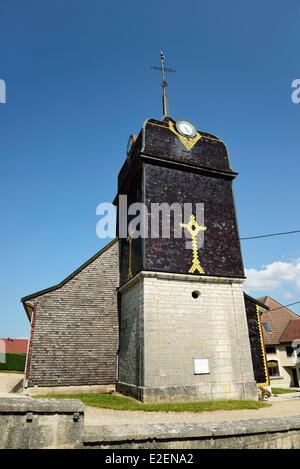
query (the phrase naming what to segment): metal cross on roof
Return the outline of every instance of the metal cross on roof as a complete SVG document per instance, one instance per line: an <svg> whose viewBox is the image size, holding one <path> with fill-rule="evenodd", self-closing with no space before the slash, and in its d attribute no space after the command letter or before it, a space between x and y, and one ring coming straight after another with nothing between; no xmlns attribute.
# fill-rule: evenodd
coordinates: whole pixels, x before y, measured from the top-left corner
<svg viewBox="0 0 300 469"><path fill-rule="evenodd" d="M161 60L161 67L153 66L150 67L151 69L158 70L162 72L162 80L161 85L163 89L163 117L168 117L169 115L168 99L167 95L166 88L168 85L165 78L165 72L175 72L176 70L168 68L167 69L164 65L165 54L161 51L160 50Z"/></svg>

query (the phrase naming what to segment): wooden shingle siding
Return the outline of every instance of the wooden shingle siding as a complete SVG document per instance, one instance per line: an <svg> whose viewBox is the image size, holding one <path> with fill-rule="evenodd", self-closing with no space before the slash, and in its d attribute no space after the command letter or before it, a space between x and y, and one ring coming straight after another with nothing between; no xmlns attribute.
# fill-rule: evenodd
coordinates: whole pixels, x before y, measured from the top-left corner
<svg viewBox="0 0 300 469"><path fill-rule="evenodd" d="M27 300L31 304L36 304L35 326L31 346L30 366L27 371L28 377L28 387L37 386L103 385L116 383L116 362L118 327L117 292L118 266L118 243L115 242L61 287Z"/></svg>

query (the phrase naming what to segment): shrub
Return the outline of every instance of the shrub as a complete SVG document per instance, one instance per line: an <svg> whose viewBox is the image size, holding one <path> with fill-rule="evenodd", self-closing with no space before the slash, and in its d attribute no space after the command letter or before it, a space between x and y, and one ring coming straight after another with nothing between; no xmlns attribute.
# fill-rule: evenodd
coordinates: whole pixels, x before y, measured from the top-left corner
<svg viewBox="0 0 300 469"><path fill-rule="evenodd" d="M26 358L26 354L10 353L6 353L4 358L5 362L3 363L0 362L0 370L23 371L24 371L25 367Z"/></svg>

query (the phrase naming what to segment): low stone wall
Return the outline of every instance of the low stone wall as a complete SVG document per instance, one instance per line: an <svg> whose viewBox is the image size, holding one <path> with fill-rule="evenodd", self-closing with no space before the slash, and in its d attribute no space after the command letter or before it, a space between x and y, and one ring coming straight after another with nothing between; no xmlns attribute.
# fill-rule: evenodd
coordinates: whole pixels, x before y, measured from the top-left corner
<svg viewBox="0 0 300 469"><path fill-rule="evenodd" d="M125 449L177 449L241 449L245 448L254 449L300 449L300 416L280 418L254 419L227 422L203 423L146 424L136 425L112 425L84 426L84 415L85 405L78 399L35 399L27 397L11 397L7 398L1 397L0 402L0 449L108 449L112 450Z"/></svg>
<svg viewBox="0 0 300 469"><path fill-rule="evenodd" d="M253 419L227 422L182 424L182 423L173 424L115 425L89 426L85 428L83 444L85 448L112 449L218 449L300 449L300 416L293 417L264 419Z"/></svg>
<svg viewBox="0 0 300 469"><path fill-rule="evenodd" d="M82 443L84 424L84 405L80 400L74 399L46 399L20 398L11 397L7 398L2 397L0 400L0 449L70 449L82 447Z"/></svg>

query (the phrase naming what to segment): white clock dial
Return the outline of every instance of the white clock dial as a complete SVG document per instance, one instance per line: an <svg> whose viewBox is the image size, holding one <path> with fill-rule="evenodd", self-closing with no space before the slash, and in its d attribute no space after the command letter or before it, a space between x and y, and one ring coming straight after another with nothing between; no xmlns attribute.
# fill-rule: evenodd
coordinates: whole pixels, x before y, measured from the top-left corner
<svg viewBox="0 0 300 469"><path fill-rule="evenodd" d="M195 136L197 132L195 126L190 122L186 120L178 120L176 123L176 127L179 133L184 136L187 137L191 138Z"/></svg>

